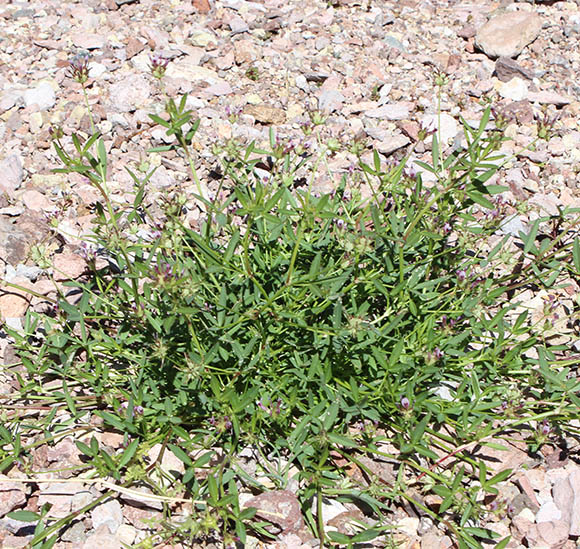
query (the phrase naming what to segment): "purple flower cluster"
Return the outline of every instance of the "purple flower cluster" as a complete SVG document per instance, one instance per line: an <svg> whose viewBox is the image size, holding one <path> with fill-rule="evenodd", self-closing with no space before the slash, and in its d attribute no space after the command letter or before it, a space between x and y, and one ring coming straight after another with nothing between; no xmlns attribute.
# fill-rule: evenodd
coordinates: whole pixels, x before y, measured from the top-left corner
<svg viewBox="0 0 580 549"><path fill-rule="evenodd" d="M213 416L209 419L209 423L217 430L219 434L226 432L231 431L233 427L233 423L227 415L220 418Z"/></svg>
<svg viewBox="0 0 580 549"><path fill-rule="evenodd" d="M150 69L152 76L158 79L162 79L165 74L167 66L168 66L169 60L162 57L158 54L150 55Z"/></svg>
<svg viewBox="0 0 580 549"><path fill-rule="evenodd" d="M129 402L122 402L118 408L117 409L117 413L121 414L127 411L129 406ZM133 411L134 415L138 416L143 415L144 411L144 408L140 405L136 405L133 407Z"/></svg>
<svg viewBox="0 0 580 549"><path fill-rule="evenodd" d="M157 280L159 284L167 283L177 278L177 275L174 270L172 265L166 263L159 265L155 265L153 269L154 275Z"/></svg>
<svg viewBox="0 0 580 549"><path fill-rule="evenodd" d="M260 399L256 404L260 409L267 413L271 416L276 417L280 415L282 403L282 401L280 398L274 403L270 404L270 406L265 406Z"/></svg>
<svg viewBox="0 0 580 549"><path fill-rule="evenodd" d="M89 76L89 55L85 52L81 52L74 57L69 63L69 76L79 83L84 84L88 80Z"/></svg>

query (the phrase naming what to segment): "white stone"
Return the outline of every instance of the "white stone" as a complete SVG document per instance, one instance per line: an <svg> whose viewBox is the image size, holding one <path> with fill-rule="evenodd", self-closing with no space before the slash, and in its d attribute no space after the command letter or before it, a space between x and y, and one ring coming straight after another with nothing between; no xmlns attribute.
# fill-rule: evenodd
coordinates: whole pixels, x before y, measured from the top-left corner
<svg viewBox="0 0 580 549"><path fill-rule="evenodd" d="M97 78L101 76L106 72L107 72L107 67L104 65L96 62L92 62L90 63L89 64L89 76L92 78Z"/></svg>
<svg viewBox="0 0 580 549"><path fill-rule="evenodd" d="M388 120L400 120L408 118L410 114L409 104L404 103L396 103L392 104L387 104L380 107L368 110L363 113L370 118L378 118Z"/></svg>
<svg viewBox="0 0 580 549"><path fill-rule="evenodd" d="M540 508L536 515L536 521L538 524L544 522L549 522L554 520L558 520L561 518L562 514L554 502L550 500L544 503Z"/></svg>
<svg viewBox="0 0 580 549"><path fill-rule="evenodd" d="M406 517L397 522L397 529L411 537L416 536L420 523L420 519L415 517Z"/></svg>
<svg viewBox="0 0 580 549"><path fill-rule="evenodd" d="M500 85L498 91L501 97L515 101L520 101L526 98L528 94L528 86L526 82L522 79L518 77L515 77L510 80Z"/></svg>
<svg viewBox="0 0 580 549"><path fill-rule="evenodd" d="M424 116L421 122L422 127L434 127L437 131L437 135L439 143L447 144L451 141L454 140L458 132L458 126L456 120L451 116L445 113L441 113L440 115L436 114L429 114ZM432 137L426 140L427 144L432 141Z"/></svg>
<svg viewBox="0 0 580 549"><path fill-rule="evenodd" d="M309 86L306 77L301 74L295 77L295 85L300 89L305 92L309 92Z"/></svg>
<svg viewBox="0 0 580 549"><path fill-rule="evenodd" d="M24 92L24 101L27 107L36 104L40 110L47 110L54 106L56 99L56 95L54 90L50 83L46 81L41 81L35 88L29 89Z"/></svg>
<svg viewBox="0 0 580 549"><path fill-rule="evenodd" d="M215 71L198 65L194 63L190 63L187 58L183 60L175 63L170 63L167 68L166 75L171 78L182 78L191 81L203 81L213 84L223 81L222 80Z"/></svg>
<svg viewBox="0 0 580 549"><path fill-rule="evenodd" d="M133 542L134 542L137 535L137 530L132 525L122 524L117 531L116 535L120 541L128 546L132 546Z"/></svg>
<svg viewBox="0 0 580 549"><path fill-rule="evenodd" d="M334 518L340 514L349 510L344 505L337 501L333 500L323 500L322 505L322 511L323 519L324 523L327 523Z"/></svg>
<svg viewBox="0 0 580 549"><path fill-rule="evenodd" d="M191 43L195 46L203 47L207 47L211 43L217 41L214 35L206 31L196 30L191 33L190 37Z"/></svg>
<svg viewBox="0 0 580 549"><path fill-rule="evenodd" d="M95 531L102 525L105 525L109 530L111 534L115 534L123 522L123 515L121 506L118 500L114 499L110 499L92 509L91 514L91 518Z"/></svg>

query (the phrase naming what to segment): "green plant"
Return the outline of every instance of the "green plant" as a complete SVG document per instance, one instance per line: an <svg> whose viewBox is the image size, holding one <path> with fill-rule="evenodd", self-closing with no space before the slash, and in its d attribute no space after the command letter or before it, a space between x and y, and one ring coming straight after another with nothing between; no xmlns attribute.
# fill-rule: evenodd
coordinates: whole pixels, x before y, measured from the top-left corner
<svg viewBox="0 0 580 549"><path fill-rule="evenodd" d="M260 76L258 68L254 66L250 66L246 71L245 76L246 74L246 77L253 81L258 81Z"/></svg>
<svg viewBox="0 0 580 549"><path fill-rule="evenodd" d="M59 403L70 412L70 426L94 416L124 435L125 447L112 456L93 439L76 442L95 477L111 477L123 486L145 481L166 503L185 494L192 502L191 518L180 524L163 523L165 538L188 541L217 535L226 546L236 537L244 543L248 531L269 538L268 522L238 504L240 490L263 490L263 481L238 466L240 451L254 448L261 473L277 488L286 488L294 466L305 522L323 544L351 545L387 533L389 504L406 499L446 526L462 547L480 547L479 538L495 538L493 532L470 522L486 514L478 491L493 494L511 472L493 474L468 452L474 445L498 444L506 430L521 429L531 421L563 425L578 415L580 385L559 362L562 348L551 346L513 296L532 282L551 288L563 276L580 276L580 247L571 223L553 239L536 244L541 219L525 236L521 259L529 260L524 268L499 275L496 268L507 245L507 237L490 250L487 240L501 224L501 216L481 216L498 206L489 198L505 189L486 183L496 172L501 135L485 131L490 114L488 106L477 130L464 123L468 149L443 152L434 134L431 163L416 163L437 181L428 187L406 162L386 168L375 151L372 166L360 161L353 174L344 175L332 192L318 193L313 186L318 171L338 143L333 140L316 154L294 148L271 133L269 151L232 141L220 150L221 176L213 193L207 192L197 176L191 142L199 126L183 98L167 101L165 116L150 115L176 142L152 151L178 150L189 165L196 193L176 192L165 197L163 220L147 217L148 183L154 170L140 176L128 170L135 183L133 203L125 207L113 202L107 183L107 156L102 138L96 132L84 142L74 134L71 153L55 133L55 148L64 166L58 171L82 173L103 196L96 209L95 240L85 250L90 275L65 285L81 295L72 305L62 291L50 314L28 313L23 334L7 328L16 342L23 369L17 373L21 400ZM362 504L375 525L358 524L351 536L325 530L321 509L324 496ZM31 446L22 446L21 437L40 428L26 423L2 429L2 471L28 458ZM184 462L185 474L155 477L142 458L155 443ZM396 481L385 486L361 457L388 458L396 463ZM436 512L415 499L410 486L439 495L443 499ZM203 220L195 230L184 223L184 206L201 208ZM38 532L33 543L55 539L62 520ZM369 480L366 485L345 476L346 465L359 468ZM539 430L534 447L553 441L554 431ZM69 431L62 428L40 440L46 443ZM521 388L518 407L512 407L514 384ZM39 427L48 432L55 418L49 414ZM110 268L96 268L99 255L107 260ZM311 133L325 121L317 114ZM61 384L49 390L46 380L59 380ZM383 450L386 443L397 449L396 455ZM149 236L140 240L129 237L139 232Z"/></svg>

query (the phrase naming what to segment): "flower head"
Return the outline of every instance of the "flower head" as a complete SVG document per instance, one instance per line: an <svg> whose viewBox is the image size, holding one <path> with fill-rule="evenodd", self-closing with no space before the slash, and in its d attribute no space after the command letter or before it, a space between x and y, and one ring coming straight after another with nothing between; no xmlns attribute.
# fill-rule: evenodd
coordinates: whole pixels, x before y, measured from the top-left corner
<svg viewBox="0 0 580 549"><path fill-rule="evenodd" d="M165 74L167 66L168 66L169 60L162 57L158 54L150 55L150 69L151 73L154 77L158 79L162 79Z"/></svg>
<svg viewBox="0 0 580 549"><path fill-rule="evenodd" d="M89 76L89 69L88 65L89 61L89 54L86 52L79 52L69 63L69 76L79 83L84 84L88 80Z"/></svg>
<svg viewBox="0 0 580 549"><path fill-rule="evenodd" d="M552 431L552 429L550 425L547 420L544 420L538 428L540 434L544 436L548 436Z"/></svg>
<svg viewBox="0 0 580 549"><path fill-rule="evenodd" d="M426 138L427 136L432 135L437 132L437 125L435 117L430 117L423 119L420 125L419 135L419 139L422 140Z"/></svg>
<svg viewBox="0 0 580 549"><path fill-rule="evenodd" d="M58 140L62 138L64 136L64 132L61 126L50 126L48 130L50 138L54 140Z"/></svg>
<svg viewBox="0 0 580 549"><path fill-rule="evenodd" d="M417 170L414 164L409 164L411 165L406 165L403 171L404 175L408 178L411 179L415 179L417 175Z"/></svg>

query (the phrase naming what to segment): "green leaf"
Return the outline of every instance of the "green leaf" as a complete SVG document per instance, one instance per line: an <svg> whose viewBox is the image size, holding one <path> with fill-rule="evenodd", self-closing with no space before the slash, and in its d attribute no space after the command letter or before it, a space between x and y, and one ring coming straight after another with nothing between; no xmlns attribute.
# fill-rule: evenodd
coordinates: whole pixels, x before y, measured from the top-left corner
<svg viewBox="0 0 580 549"><path fill-rule="evenodd" d="M347 535L340 533L336 531L330 531L326 532L326 534L331 541L347 546L351 545L351 537Z"/></svg>
<svg viewBox="0 0 580 549"><path fill-rule="evenodd" d="M531 250L535 250L535 242L536 236L538 232L540 221L539 219L536 219L532 225L531 229L527 235L525 235L521 232L519 233L522 240L525 243L524 248L524 254L527 254Z"/></svg>
<svg viewBox="0 0 580 549"><path fill-rule="evenodd" d="M576 237L574 240L572 253L573 255L573 261L576 272L576 273L580 274L580 237Z"/></svg>
<svg viewBox="0 0 580 549"><path fill-rule="evenodd" d="M127 447L122 454L118 465L118 469L120 469L129 463L135 454L140 443L139 439L134 439Z"/></svg>
<svg viewBox="0 0 580 549"><path fill-rule="evenodd" d="M204 454L194 461L191 466L193 468L201 468L208 464L211 460L215 453L214 451L209 451Z"/></svg>
<svg viewBox="0 0 580 549"><path fill-rule="evenodd" d="M97 154L99 159L99 163L101 168L101 174L104 179L106 179L107 173L107 154L105 146L103 139L100 139L97 145Z"/></svg>
<svg viewBox="0 0 580 549"><path fill-rule="evenodd" d="M469 534L485 539L497 539L501 535L489 529L474 527L464 527L463 530Z"/></svg>
<svg viewBox="0 0 580 549"><path fill-rule="evenodd" d="M41 549L52 549L52 548L60 538L60 536L59 535L55 535L45 540L40 548Z"/></svg>
<svg viewBox="0 0 580 549"><path fill-rule="evenodd" d="M499 194L509 190L509 187L508 187L501 185L487 185L486 187L486 191L491 195Z"/></svg>
<svg viewBox="0 0 580 549"><path fill-rule="evenodd" d="M439 170L439 143L438 138L439 129L433 134L432 141L432 162L434 170L437 171Z"/></svg>
<svg viewBox="0 0 580 549"><path fill-rule="evenodd" d="M505 549L510 541L511 540L511 536L508 536L499 542L497 544L494 549Z"/></svg>
<svg viewBox="0 0 580 549"><path fill-rule="evenodd" d="M502 471L495 475L487 481L487 485L490 486L497 483L501 482L509 477L512 473L512 469L507 469L503 471Z"/></svg>
<svg viewBox="0 0 580 549"><path fill-rule="evenodd" d="M332 426L334 425L338 415L339 410L339 406L337 402L333 402L328 409L325 415L323 422L323 427L327 432L331 430Z"/></svg>
<svg viewBox="0 0 580 549"><path fill-rule="evenodd" d="M10 518L18 521L27 522L33 522L41 519L41 515L30 511L24 510L17 510L19 511L14 511L7 514L6 516Z"/></svg>
<svg viewBox="0 0 580 549"><path fill-rule="evenodd" d="M235 252L240 239L240 234L239 230L235 230L231 238L225 253L224 254L223 259L224 263L229 263Z"/></svg>
<svg viewBox="0 0 580 549"><path fill-rule="evenodd" d="M182 461L186 466L193 467L194 464L191 458L185 452L182 448L173 444L169 444L168 446L170 450L174 453L176 457Z"/></svg>
<svg viewBox="0 0 580 549"><path fill-rule="evenodd" d="M485 484L487 476L487 468L485 462L481 461L480 461L478 465L479 465L479 481L482 486Z"/></svg>
<svg viewBox="0 0 580 549"><path fill-rule="evenodd" d="M420 441L424 433L431 416L430 414L426 414L420 422L414 426L411 436L411 444L414 446Z"/></svg>
<svg viewBox="0 0 580 549"><path fill-rule="evenodd" d="M329 440L333 443L339 446L352 448L360 446L359 444L349 438L332 432L327 435Z"/></svg>
<svg viewBox="0 0 580 549"><path fill-rule="evenodd" d="M242 521L240 520L235 521L235 526L236 534L240 542L241 543L245 545L246 539L246 529Z"/></svg>
<svg viewBox="0 0 580 549"><path fill-rule="evenodd" d="M82 153L82 146L79 139L77 134L76 133L72 133L72 138L73 144L79 155Z"/></svg>
<svg viewBox="0 0 580 549"><path fill-rule="evenodd" d="M165 146L160 146L151 148L146 151L150 153L159 152L164 152L169 151L175 149L175 145L163 145Z"/></svg>
<svg viewBox="0 0 580 549"><path fill-rule="evenodd" d="M84 443L80 441L75 441L75 444L80 451L86 456L94 458L96 454L89 446Z"/></svg>
<svg viewBox="0 0 580 549"><path fill-rule="evenodd" d="M107 467L109 472L113 473L117 473L118 472L118 468L115 463L111 457L105 450L100 450L99 454L101 458L104 462ZM117 477L119 475L113 475Z"/></svg>
<svg viewBox="0 0 580 549"><path fill-rule="evenodd" d="M468 197L474 202L490 210L494 208L494 205L478 191L473 190L469 190L467 193Z"/></svg>
<svg viewBox="0 0 580 549"><path fill-rule="evenodd" d="M92 436L90 442L90 446L91 450L94 454L96 456L99 450L99 445L98 441L95 436Z"/></svg>
<svg viewBox="0 0 580 549"><path fill-rule="evenodd" d="M452 486L449 491L449 493L441 504L439 508L439 513L444 513L453 503L455 497L458 492L459 487L464 473L464 469L462 466L459 472L454 479Z"/></svg>
<svg viewBox="0 0 580 549"><path fill-rule="evenodd" d="M240 513L238 517L241 520L247 520L251 519L255 516L257 512L257 508L252 507L248 507L243 509Z"/></svg>
<svg viewBox="0 0 580 549"><path fill-rule="evenodd" d="M380 172L381 162L379 154L377 150L373 150L373 156L374 172L378 174Z"/></svg>
<svg viewBox="0 0 580 549"><path fill-rule="evenodd" d="M208 478L208 488L209 494L213 504L216 505L219 500L219 494L218 487L216 479L212 474Z"/></svg>
<svg viewBox="0 0 580 549"><path fill-rule="evenodd" d="M148 114L149 118L155 122L155 123L167 128L169 128L171 124L170 123L170 122L164 120L164 119L157 115L152 114Z"/></svg>
<svg viewBox="0 0 580 549"><path fill-rule="evenodd" d="M376 538L382 534L383 530L376 528L369 528L357 534L351 538L351 542L357 543L361 543L370 541Z"/></svg>
<svg viewBox="0 0 580 549"><path fill-rule="evenodd" d="M68 408L75 417L77 414L77 410L74 402L71 396L67 385L65 380L63 380L63 392L66 403Z"/></svg>
<svg viewBox="0 0 580 549"><path fill-rule="evenodd" d="M486 128L489 121L490 116L491 112L491 105L488 105L485 110L481 119L476 138L477 139L482 135Z"/></svg>
<svg viewBox="0 0 580 549"><path fill-rule="evenodd" d="M486 441L480 443L483 445L501 451L511 451L507 446L497 443Z"/></svg>
<svg viewBox="0 0 580 549"><path fill-rule="evenodd" d="M415 160L415 162L414 163L431 173L434 174L438 173L437 172L433 167L426 163L422 161Z"/></svg>

